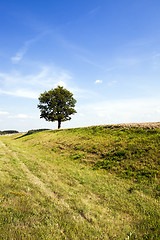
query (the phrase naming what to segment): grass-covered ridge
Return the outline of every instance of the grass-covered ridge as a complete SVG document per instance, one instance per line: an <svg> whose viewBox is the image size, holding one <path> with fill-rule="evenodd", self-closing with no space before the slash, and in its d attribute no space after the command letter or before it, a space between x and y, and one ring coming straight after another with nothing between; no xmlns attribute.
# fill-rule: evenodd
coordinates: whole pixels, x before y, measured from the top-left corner
<svg viewBox="0 0 160 240"><path fill-rule="evenodd" d="M68 156L72 160L77 160L81 163L91 166L94 169L105 169L119 176L126 178L132 178L138 181L145 180L149 180L153 181L160 177L160 129L138 128L136 127L126 128L119 126L95 126L93 127L53 131L43 134L42 140L37 143L43 147L54 152Z"/></svg>
<svg viewBox="0 0 160 240"><path fill-rule="evenodd" d="M0 239L159 239L160 232L159 228L160 210L159 200L160 196L159 180L160 176L160 128L145 128L114 126L94 126L96 127L81 128L64 130L39 132L24 136L20 135L16 139L12 136L0 136L0 142L1 146L0 155L1 208L0 208L2 219L0 222Z"/></svg>

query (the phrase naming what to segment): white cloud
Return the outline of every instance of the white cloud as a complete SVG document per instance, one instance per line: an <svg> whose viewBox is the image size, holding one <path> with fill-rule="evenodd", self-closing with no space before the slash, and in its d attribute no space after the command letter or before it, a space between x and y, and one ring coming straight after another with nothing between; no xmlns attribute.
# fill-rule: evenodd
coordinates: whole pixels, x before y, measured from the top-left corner
<svg viewBox="0 0 160 240"><path fill-rule="evenodd" d="M152 98L154 99L145 98L147 99L126 99L111 101L107 101L99 102L82 106L79 106L79 111L84 113L85 116L83 121L87 121L88 125L99 124L107 124L120 123L141 122L154 122L159 121L160 117L160 103L159 105L160 99Z"/></svg>
<svg viewBox="0 0 160 240"><path fill-rule="evenodd" d="M0 111L0 115L8 115L9 113L5 111Z"/></svg>
<svg viewBox="0 0 160 240"><path fill-rule="evenodd" d="M66 83L60 80L61 81L59 81L55 84L55 88L57 85L60 86L66 87Z"/></svg>
<svg viewBox="0 0 160 240"><path fill-rule="evenodd" d="M7 118L18 119L23 119L34 118L25 114L18 114L17 115L13 115L13 116L11 115Z"/></svg>
<svg viewBox="0 0 160 240"><path fill-rule="evenodd" d="M100 80L97 80L93 83L98 84L100 84L104 81Z"/></svg>
<svg viewBox="0 0 160 240"><path fill-rule="evenodd" d="M158 106L156 110L157 113L160 113L160 106Z"/></svg>

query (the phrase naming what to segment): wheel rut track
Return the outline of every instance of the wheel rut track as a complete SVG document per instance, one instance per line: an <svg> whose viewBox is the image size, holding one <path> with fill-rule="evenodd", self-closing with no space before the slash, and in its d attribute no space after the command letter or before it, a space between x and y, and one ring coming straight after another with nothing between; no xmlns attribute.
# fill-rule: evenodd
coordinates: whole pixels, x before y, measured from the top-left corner
<svg viewBox="0 0 160 240"><path fill-rule="evenodd" d="M55 200L56 196L50 189L46 187L45 183L44 183L28 169L28 167L20 160L19 156L8 147L0 140L0 147L4 149L3 150L6 154L8 153L13 156L13 157L19 164L21 168L25 174L27 178L31 184L36 186L37 188L38 186L39 191L44 194L46 195L44 196L51 198L53 200Z"/></svg>
<svg viewBox="0 0 160 240"><path fill-rule="evenodd" d="M46 197L55 203L61 213L61 208L63 205L63 209L64 208L73 215L74 220L78 222L79 221L83 221L86 219L80 214L77 215L79 216L74 216L75 212L74 214L74 211L65 200L66 199L60 198L46 186L47 185L43 182L29 170L27 166L23 163L18 155L23 155L24 158L24 155L25 151L22 153L19 152L18 154L14 152L13 151L12 149L7 146L6 146L4 142L0 140L0 146L1 150L3 147L3 151L7 154L8 152L18 163L22 170L26 176L29 182L34 186Z"/></svg>

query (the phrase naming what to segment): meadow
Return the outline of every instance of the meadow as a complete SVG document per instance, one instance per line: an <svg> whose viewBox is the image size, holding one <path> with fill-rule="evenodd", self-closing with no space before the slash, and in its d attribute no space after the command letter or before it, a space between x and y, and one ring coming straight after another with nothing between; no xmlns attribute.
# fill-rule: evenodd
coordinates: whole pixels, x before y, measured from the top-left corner
<svg viewBox="0 0 160 240"><path fill-rule="evenodd" d="M34 240L44 239L48 240L59 239L91 239L115 239L119 240L132 239L139 239L158 240L160 235L160 128L106 125L108 126L98 126L60 130L31 131L26 134L16 134L5 136L0 136L0 239L9 240L29 239Z"/></svg>

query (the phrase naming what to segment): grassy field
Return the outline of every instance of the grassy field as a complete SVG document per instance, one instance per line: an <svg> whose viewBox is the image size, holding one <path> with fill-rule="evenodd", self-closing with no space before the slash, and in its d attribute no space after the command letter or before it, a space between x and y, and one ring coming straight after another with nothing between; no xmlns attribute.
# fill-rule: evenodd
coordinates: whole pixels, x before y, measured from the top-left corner
<svg viewBox="0 0 160 240"><path fill-rule="evenodd" d="M8 136L0 136L0 239L9 240L29 239L33 240L45 239L49 240L56 239L115 239L119 240L132 239L159 239L160 233L160 128L151 129L145 128L114 126L97 126L85 128L38 132L26 135L19 134Z"/></svg>

